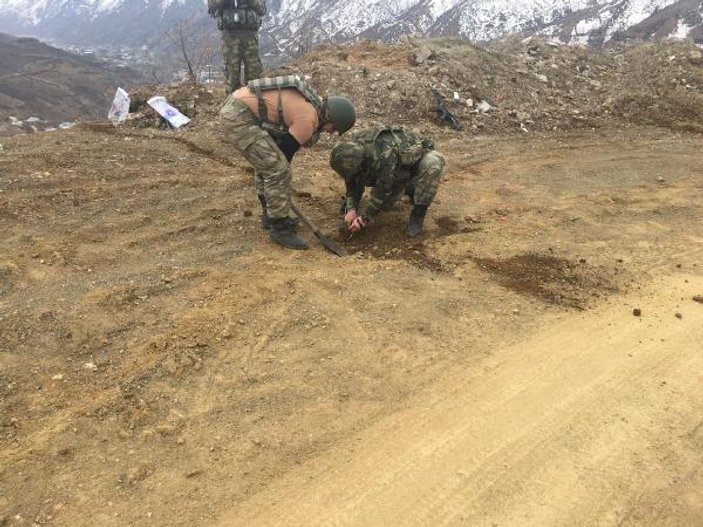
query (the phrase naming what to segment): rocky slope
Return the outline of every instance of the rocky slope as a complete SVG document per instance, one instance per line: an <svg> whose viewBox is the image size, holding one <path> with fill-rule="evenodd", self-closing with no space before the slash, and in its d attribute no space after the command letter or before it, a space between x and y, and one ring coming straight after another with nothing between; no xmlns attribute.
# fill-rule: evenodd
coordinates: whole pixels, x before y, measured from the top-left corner
<svg viewBox="0 0 703 527"><path fill-rule="evenodd" d="M538 38L504 40L485 48L454 39L420 39L406 38L394 46L366 40L353 45L330 45L319 47L287 66L267 71L270 75L295 73L308 78L321 94L342 94L352 99L357 106L361 125L392 122L415 127L433 121L451 134L457 134L447 121L438 120L437 102L430 88L435 87L442 96L447 109L457 118L463 128L462 134L479 135L501 133L527 134L538 131L606 128L630 123L651 124L677 129L703 132L703 52L690 42L672 41L616 45L604 51L550 43ZM215 120L223 95L203 88L195 92L185 84L166 88L155 86L142 88L134 96L133 126L154 126L159 122L145 103L150 94L162 92L195 121L190 126L209 126Z"/></svg>

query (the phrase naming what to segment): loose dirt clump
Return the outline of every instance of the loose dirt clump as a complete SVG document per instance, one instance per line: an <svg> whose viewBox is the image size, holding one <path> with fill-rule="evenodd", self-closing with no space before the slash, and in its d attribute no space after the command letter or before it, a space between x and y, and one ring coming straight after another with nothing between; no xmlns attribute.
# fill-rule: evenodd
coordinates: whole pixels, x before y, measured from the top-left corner
<svg viewBox="0 0 703 527"><path fill-rule="evenodd" d="M426 229L422 236L411 238L406 233L408 216L410 207L403 203L392 210L381 215L373 226L361 233L350 236L345 227L340 224L336 237L337 241L346 246L350 253L360 258L364 258L404 262L417 268L439 273L448 273L452 266L447 264L440 256L433 252L432 242L441 241L444 237L456 234L466 234L479 231L480 227L469 224L463 224L455 218L444 216L438 217L434 221L438 228ZM428 218L427 223L432 223Z"/></svg>
<svg viewBox="0 0 703 527"><path fill-rule="evenodd" d="M580 261L576 263L567 259L533 253L528 253L504 259L482 258L471 258L480 268L494 275L501 285L518 293L535 297L549 304L584 310L603 293L612 294L618 290L604 274Z"/></svg>

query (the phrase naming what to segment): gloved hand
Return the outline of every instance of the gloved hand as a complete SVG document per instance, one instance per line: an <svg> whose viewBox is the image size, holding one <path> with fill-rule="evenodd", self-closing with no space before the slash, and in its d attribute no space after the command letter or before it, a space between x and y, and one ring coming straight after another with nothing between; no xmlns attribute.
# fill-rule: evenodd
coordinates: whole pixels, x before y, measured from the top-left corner
<svg viewBox="0 0 703 527"><path fill-rule="evenodd" d="M359 217L355 209L349 209L344 216L344 220L347 226L347 228L350 228L355 219Z"/></svg>
<svg viewBox="0 0 703 527"><path fill-rule="evenodd" d="M355 233L360 231L367 225L361 216L357 216L352 222L349 226L348 228L351 233Z"/></svg>

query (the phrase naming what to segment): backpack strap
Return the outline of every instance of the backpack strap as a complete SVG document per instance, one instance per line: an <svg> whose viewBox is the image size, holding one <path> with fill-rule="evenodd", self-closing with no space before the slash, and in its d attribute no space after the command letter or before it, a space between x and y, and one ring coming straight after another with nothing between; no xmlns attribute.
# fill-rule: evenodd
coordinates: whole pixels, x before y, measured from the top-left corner
<svg viewBox="0 0 703 527"><path fill-rule="evenodd" d="M278 122L279 125L285 126L284 115L283 117L282 95L282 91L280 87L278 90L277 108Z"/></svg>
<svg viewBox="0 0 703 527"><path fill-rule="evenodd" d="M287 75L289 76L267 77L249 81L247 85L252 92L256 95L258 104L258 118L260 126L265 127L269 133L286 133L288 128L285 124L283 113L282 96L282 89L287 88L291 88L297 90L315 109L318 115L319 125L317 131L319 133L324 123L325 101L321 99L311 86L296 75ZM268 123L268 111L263 96L263 91L270 91L275 89L278 90L278 99L276 109L278 119L276 123Z"/></svg>
<svg viewBox="0 0 703 527"><path fill-rule="evenodd" d="M257 83L255 84L254 83L250 84L250 90L252 88L257 98L258 107L259 119L261 123L266 122L268 118L268 112L265 103L260 85Z"/></svg>

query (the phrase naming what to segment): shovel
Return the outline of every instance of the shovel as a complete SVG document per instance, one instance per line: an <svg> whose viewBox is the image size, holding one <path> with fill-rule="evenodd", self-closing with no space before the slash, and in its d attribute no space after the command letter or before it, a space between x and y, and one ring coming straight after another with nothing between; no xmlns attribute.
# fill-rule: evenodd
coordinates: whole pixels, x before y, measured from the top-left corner
<svg viewBox="0 0 703 527"><path fill-rule="evenodd" d="M314 235L318 238L324 247L333 253L341 257L348 255L348 251L331 239L325 236L311 221L306 215L301 212L295 204L291 202L291 208L295 214L299 217L304 224L313 231Z"/></svg>

